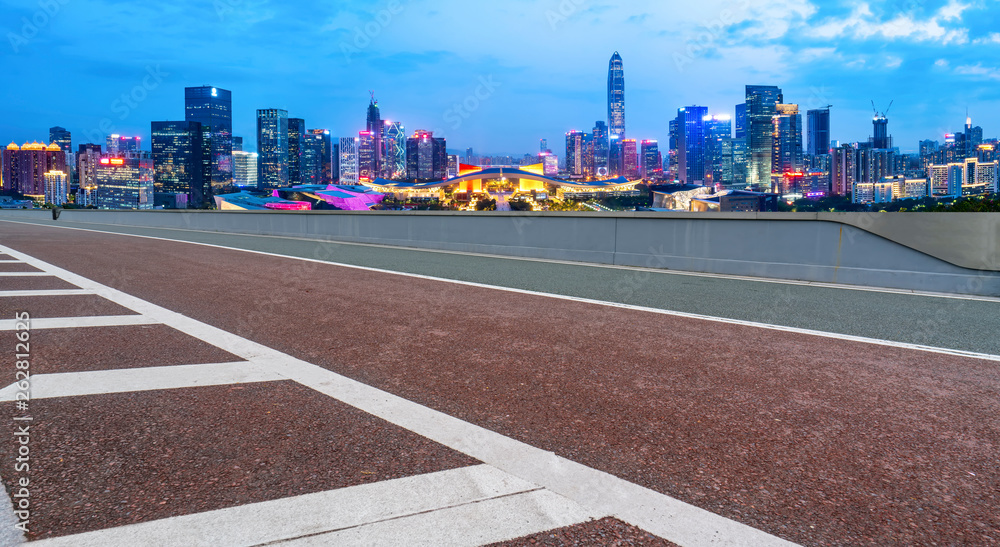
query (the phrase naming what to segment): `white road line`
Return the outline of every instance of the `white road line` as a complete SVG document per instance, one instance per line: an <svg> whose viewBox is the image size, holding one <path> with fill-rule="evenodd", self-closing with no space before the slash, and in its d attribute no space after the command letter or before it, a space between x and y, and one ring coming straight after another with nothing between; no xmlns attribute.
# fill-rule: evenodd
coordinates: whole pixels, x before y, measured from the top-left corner
<svg viewBox="0 0 1000 547"><path fill-rule="evenodd" d="M252 238L282 239L341 245L391 249L421 253L447 254L495 259L534 262L590 268L611 269L665 275L694 277L820 288L946 299L991 302L1000 302L1000 297L935 292L808 281L790 280L738 275L663 269L549 259L423 248L341 241L336 240L272 235L217 232L179 228L166 228L120 225L121 228L131 228L155 230L165 230L217 235L227 235ZM93 229L0 219L0 222L30 225L174 242L233 250L303 260L311 260L298 257L185 240ZM313 260L318 262L353 268L366 268L360 266ZM387 271L399 275L416 275L403 272Z"/></svg>
<svg viewBox="0 0 1000 547"><path fill-rule="evenodd" d="M30 322L31 330L59 329L105 327L149 325L158 324L156 320L140 315L124 315L120 316L101 316L54 318L33 318ZM17 320L4 319L0 321L0 332L14 330Z"/></svg>
<svg viewBox="0 0 1000 547"><path fill-rule="evenodd" d="M794 544L758 530L602 472L364 384L122 292L0 245L6 252L78 286L93 290L96 294L245 359L350 405L570 499L596 514L611 515L685 547L756 546L789 546Z"/></svg>
<svg viewBox="0 0 1000 547"><path fill-rule="evenodd" d="M0 291L0 297L32 297L55 296L67 296L90 295L94 294L93 291L85 289L62 289L60 290L20 290Z"/></svg>
<svg viewBox="0 0 1000 547"><path fill-rule="evenodd" d="M412 278L506 292L630 310L689 319L749 327L826 338L954 356L993 361L1000 361L1000 355L990 354L858 336L840 333L800 328L684 312L606 301L485 284L389 270L277 254L201 243L197 243L146 236L133 236L129 234L114 234L120 235L204 246L279 258L301 261L337 267ZM59 275L68 282L76 283ZM84 230L76 228L65 228L69 229Z"/></svg>
<svg viewBox="0 0 1000 547"><path fill-rule="evenodd" d="M0 259L0 264L12 264L21 263L21 261L12 259Z"/></svg>
<svg viewBox="0 0 1000 547"><path fill-rule="evenodd" d="M475 547L514 539L587 521L587 514L576 503L548 491L541 490L469 504L333 532L279 543L281 547L368 547L376 545L380 547Z"/></svg>
<svg viewBox="0 0 1000 547"><path fill-rule="evenodd" d="M505 506L506 515L474 515L482 519L466 523L450 521L454 508L475 507L484 502L538 492L538 486L515 478L487 465L469 467L323 492L199 513L58 538L31 542L39 547L99 547L145 545L174 545L216 547L257 545L314 536L324 545L343 545L343 543L326 541L336 531L358 535L377 533L386 528L371 525L397 523L455 530L464 525L498 529L502 536L520 532L516 525L528 523L528 534L586 521L592 516L568 500L550 494L543 498L533 497L534 511L541 519L525 508ZM379 535L369 535L367 545L385 545ZM409 545L419 545L420 535L411 535ZM504 522L528 512L520 522Z"/></svg>
<svg viewBox="0 0 1000 547"><path fill-rule="evenodd" d="M51 277L51 275L45 272L4 272L0 271L0 277Z"/></svg>
<svg viewBox="0 0 1000 547"><path fill-rule="evenodd" d="M188 388L288 380L281 375L250 362L186 365L71 373L41 374L31 376L31 399L41 399ZM0 390L0 402L13 401L20 390L15 383Z"/></svg>

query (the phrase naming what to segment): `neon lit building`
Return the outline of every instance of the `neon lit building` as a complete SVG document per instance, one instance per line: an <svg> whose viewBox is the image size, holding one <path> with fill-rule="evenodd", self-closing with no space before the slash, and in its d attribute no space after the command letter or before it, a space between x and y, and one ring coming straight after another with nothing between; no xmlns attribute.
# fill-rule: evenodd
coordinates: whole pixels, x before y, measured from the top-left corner
<svg viewBox="0 0 1000 547"><path fill-rule="evenodd" d="M593 153L593 169L595 178L607 178L610 172L609 167L609 141L608 128L606 123L602 121L597 121L592 133Z"/></svg>
<svg viewBox="0 0 1000 547"><path fill-rule="evenodd" d="M611 58L609 65L608 90L608 122L609 136L615 136L621 139L625 137L626 130L625 117L625 83L623 61L617 50Z"/></svg>
<svg viewBox="0 0 1000 547"><path fill-rule="evenodd" d="M777 105L784 103L782 90L775 86L763 86L747 85L746 90L745 114L746 118L746 134L748 141L748 182L750 186L758 188L768 188L771 183L773 152L773 118L777 111Z"/></svg>
<svg viewBox="0 0 1000 547"><path fill-rule="evenodd" d="M640 176L638 149L638 143L636 139L624 139L622 142L622 147L624 170L624 176L629 180L638 180Z"/></svg>
<svg viewBox="0 0 1000 547"><path fill-rule="evenodd" d="M257 111L258 172L258 187L262 189L270 189L288 186L289 181L288 122L288 111L279 109L262 109Z"/></svg>
<svg viewBox="0 0 1000 547"><path fill-rule="evenodd" d="M803 170L802 118L797 104L777 104L776 113L772 118L773 128L772 144L773 148L772 169L774 173L782 174L788 172L799 172Z"/></svg>
<svg viewBox="0 0 1000 547"><path fill-rule="evenodd" d="M119 156L104 155L99 161L96 174L98 188L97 193L96 206L101 209L121 209L148 210L154 208L154 170L153 159L149 154L140 152Z"/></svg>
<svg viewBox="0 0 1000 547"><path fill-rule="evenodd" d="M407 141L407 178L413 180L443 180L447 178L447 163L446 140L442 138L435 138L432 131L418 130Z"/></svg>
<svg viewBox="0 0 1000 547"><path fill-rule="evenodd" d="M321 184L323 179L323 158L325 146L322 134L315 134L311 132L307 132L302 138L301 171L300 178L303 184Z"/></svg>
<svg viewBox="0 0 1000 547"><path fill-rule="evenodd" d="M676 121L676 136L678 177L680 181L686 184L701 184L710 178L711 168L707 161L706 145L707 141L706 128L706 119L710 120L707 107L699 106L689 106L678 109Z"/></svg>
<svg viewBox="0 0 1000 547"><path fill-rule="evenodd" d="M583 176L585 168L585 160L587 135L583 132L574 130L566 133L566 168L568 173L572 176Z"/></svg>
<svg viewBox="0 0 1000 547"><path fill-rule="evenodd" d="M68 174L62 171L50 171L45 174L45 202L60 206L65 205L69 200L69 185Z"/></svg>
<svg viewBox="0 0 1000 547"><path fill-rule="evenodd" d="M382 178L386 178L392 180L400 180L405 178L407 166L406 159L406 142L405 129L401 122L393 122L386 120L384 123L385 127L383 138L383 145L384 149L383 160L383 169Z"/></svg>
<svg viewBox="0 0 1000 547"><path fill-rule="evenodd" d="M141 149L141 137L125 137L117 134L107 135L107 140L106 153L114 155L132 153L138 153Z"/></svg>
<svg viewBox="0 0 1000 547"><path fill-rule="evenodd" d="M290 184L302 184L302 166L305 143L306 129L306 125L304 119L298 118L288 118L288 178Z"/></svg>
<svg viewBox="0 0 1000 547"><path fill-rule="evenodd" d="M641 143L641 177L645 180L652 180L661 178L663 174L662 159L658 146L658 141L654 140L643 140Z"/></svg>
<svg viewBox="0 0 1000 547"><path fill-rule="evenodd" d="M354 137L344 137L340 139L339 148L339 180L341 184L354 185L359 184L359 164L358 151L359 139Z"/></svg>
<svg viewBox="0 0 1000 547"><path fill-rule="evenodd" d="M359 133L358 142L358 153L359 175L360 180L365 181L371 181L379 177L378 164L378 157L376 137L375 133L368 131L363 131Z"/></svg>
<svg viewBox="0 0 1000 547"><path fill-rule="evenodd" d="M58 145L54 143L47 146L38 142L26 143L20 147L12 142L3 152L1 177L3 190L16 192L42 200L45 195L45 173L52 171L58 171L67 172L66 156Z"/></svg>

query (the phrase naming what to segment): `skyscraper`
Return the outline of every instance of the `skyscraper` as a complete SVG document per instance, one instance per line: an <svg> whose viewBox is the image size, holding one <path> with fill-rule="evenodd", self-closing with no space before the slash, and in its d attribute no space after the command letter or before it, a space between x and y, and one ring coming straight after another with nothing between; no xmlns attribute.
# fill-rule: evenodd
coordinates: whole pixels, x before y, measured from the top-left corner
<svg viewBox="0 0 1000 547"><path fill-rule="evenodd" d="M609 64L608 89L608 122L609 136L615 136L622 140L625 136L626 129L625 122L625 84L623 62L619 52L614 52Z"/></svg>
<svg viewBox="0 0 1000 547"><path fill-rule="evenodd" d="M361 161L362 178L364 178L364 173L369 170L372 174L371 181L382 175L383 136L384 126L382 122L379 106L373 91L371 94L371 101L367 113L367 124L366 129L371 135L373 152L370 160L367 160L363 155ZM365 161L369 162L370 166L365 165Z"/></svg>
<svg viewBox="0 0 1000 547"><path fill-rule="evenodd" d="M211 188L205 177L204 162L205 147L203 141L203 128L199 122L165 122L151 122L151 143L154 166L154 187L156 192L185 194L189 196L188 203L195 208L211 205Z"/></svg>
<svg viewBox="0 0 1000 547"><path fill-rule="evenodd" d="M243 137L233 136L232 139L233 146L232 147L233 152L243 151ZM234 168L235 170L235 165ZM234 176L235 178L235 173Z"/></svg>
<svg viewBox="0 0 1000 547"><path fill-rule="evenodd" d="M830 154L831 146L830 121L830 107L810 110L807 113L808 135L808 148L807 152L811 156Z"/></svg>
<svg viewBox="0 0 1000 547"><path fill-rule="evenodd" d="M383 177L390 180L401 180L406 178L406 142L405 129L401 122L392 122L387 120L384 122L385 128L383 135L383 147L385 152L383 158Z"/></svg>
<svg viewBox="0 0 1000 547"><path fill-rule="evenodd" d="M334 146L332 141L331 132L326 129L313 129L308 132L321 138L323 144L322 155L322 173L319 184L330 185L337 179L337 174L334 169L335 157Z"/></svg>
<svg viewBox="0 0 1000 547"><path fill-rule="evenodd" d="M97 191L97 185L96 170L102 156L102 149L100 145L94 144L80 144L76 156L76 167L78 175L78 188L77 192L76 205L84 207L96 205Z"/></svg>
<svg viewBox="0 0 1000 547"><path fill-rule="evenodd" d="M801 172L803 168L802 131L802 121L798 106L794 104L777 104L776 113L772 118L773 130L773 142L772 173L780 174L794 172Z"/></svg>
<svg viewBox="0 0 1000 547"><path fill-rule="evenodd" d="M638 151L638 143L636 139L622 139L623 175L631 181L640 179L640 175Z"/></svg>
<svg viewBox="0 0 1000 547"><path fill-rule="evenodd" d="M541 153L545 153L549 151L547 139L542 138L544 139L540 139L540 148L539 152Z"/></svg>
<svg viewBox="0 0 1000 547"><path fill-rule="evenodd" d="M232 137L232 94L229 90L208 86L185 88L185 121L198 122L202 125L203 137L203 146L207 149L204 159L207 185L215 192L232 185L233 174L232 155L233 148Z"/></svg>
<svg viewBox="0 0 1000 547"><path fill-rule="evenodd" d="M583 132L574 130L566 133L566 169L570 176L583 176L584 172L585 161L584 157L585 153L585 144L586 134Z"/></svg>
<svg viewBox="0 0 1000 547"><path fill-rule="evenodd" d="M285 187L289 185L288 147L288 111L279 109L262 109L257 111L258 175L258 188L263 189L272 189Z"/></svg>
<svg viewBox="0 0 1000 547"><path fill-rule="evenodd" d="M45 174L51 171L68 172L66 166L66 156L58 145L53 143L48 146L37 142L27 143L20 147L12 143L3 151L2 164L2 190L11 191L44 200L45 190Z"/></svg>
<svg viewBox="0 0 1000 547"><path fill-rule="evenodd" d="M735 117L735 138L740 139L746 139L747 119L746 103L742 103L737 105L736 104Z"/></svg>
<svg viewBox="0 0 1000 547"><path fill-rule="evenodd" d="M339 180L340 184L349 185L356 185L359 181L358 138L354 137L342 137L339 143Z"/></svg>
<svg viewBox="0 0 1000 547"><path fill-rule="evenodd" d="M68 202L69 188L68 173L61 171L50 171L45 173L44 177L45 191L45 202L60 206L64 205Z"/></svg>
<svg viewBox="0 0 1000 547"><path fill-rule="evenodd" d="M358 153L359 179L366 181L374 181L379 175L377 168L378 164L375 134L369 131L359 132L358 143Z"/></svg>
<svg viewBox="0 0 1000 547"><path fill-rule="evenodd" d="M874 135L872 139L872 148L886 150L892 148L892 140L888 132L888 118L883 114L876 114L873 120Z"/></svg>
<svg viewBox="0 0 1000 547"><path fill-rule="evenodd" d="M658 141L654 140L643 140L641 144L641 177L647 181L661 178L663 173L662 162L658 147Z"/></svg>
<svg viewBox="0 0 1000 547"><path fill-rule="evenodd" d="M298 118L288 118L288 182L293 185L304 184L302 174L303 150L306 132L306 125L304 119Z"/></svg>
<svg viewBox="0 0 1000 547"><path fill-rule="evenodd" d="M67 154L72 154L72 141L71 132L61 127L57 126L49 129L49 142L59 145L63 152Z"/></svg>
<svg viewBox="0 0 1000 547"><path fill-rule="evenodd" d="M234 150L233 154L234 164L234 185L240 188L245 189L256 190L258 187L257 175L258 177L258 154Z"/></svg>
<svg viewBox="0 0 1000 547"><path fill-rule="evenodd" d="M149 154L144 152L130 152L121 157L106 155L99 160L96 176L98 185L96 204L99 209L129 209L148 210L154 207L154 175L153 160Z"/></svg>
<svg viewBox="0 0 1000 547"><path fill-rule="evenodd" d="M447 163L446 142L444 138L434 138L432 131L418 130L407 141L407 178L415 180L444 180L447 174Z"/></svg>
<svg viewBox="0 0 1000 547"><path fill-rule="evenodd" d="M107 144L106 151L108 154L115 155L139 152L141 149L141 137L126 137L116 134L107 136Z"/></svg>
<svg viewBox="0 0 1000 547"><path fill-rule="evenodd" d="M608 178L609 173L609 141L608 128L605 122L597 120L592 135L594 176L600 179Z"/></svg>
<svg viewBox="0 0 1000 547"><path fill-rule="evenodd" d="M299 184L310 185L315 185L322 184L323 178L323 156L325 148L322 133L318 134L310 132L306 132L302 138Z"/></svg>
<svg viewBox="0 0 1000 547"><path fill-rule="evenodd" d="M773 148L773 117L777 112L777 105L783 103L783 95L781 89L775 86L761 86L747 85L746 90L746 129L748 144L748 181L750 185L758 189L770 189L771 183Z"/></svg>
<svg viewBox="0 0 1000 547"><path fill-rule="evenodd" d="M608 168L610 177L618 177L624 175L624 167L623 158L622 139L616 135L609 135L609 155Z"/></svg>
<svg viewBox="0 0 1000 547"><path fill-rule="evenodd" d="M706 118L710 120L707 107L699 106L689 106L678 110L676 121L677 133L677 149L678 177L681 182L688 184L703 184L711 173L710 166L707 162L706 145L707 141L706 128Z"/></svg>

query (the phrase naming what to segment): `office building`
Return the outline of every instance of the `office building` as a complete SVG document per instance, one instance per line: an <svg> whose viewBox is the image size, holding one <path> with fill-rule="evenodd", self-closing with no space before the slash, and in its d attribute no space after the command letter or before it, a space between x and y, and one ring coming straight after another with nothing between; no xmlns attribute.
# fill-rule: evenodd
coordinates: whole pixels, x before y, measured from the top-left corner
<svg viewBox="0 0 1000 547"><path fill-rule="evenodd" d="M689 106L678 110L676 121L676 144L678 172L678 179L685 184L703 184L710 176L710 170L706 170L706 118L708 118L708 107L696 106Z"/></svg>
<svg viewBox="0 0 1000 547"><path fill-rule="evenodd" d="M383 178L390 180L402 180L406 178L406 142L405 129L401 122L392 122L387 120L384 122L385 128L383 134L383 145L384 149L383 162Z"/></svg>
<svg viewBox="0 0 1000 547"><path fill-rule="evenodd" d="M319 185L323 183L323 166L325 145L322 134L316 134L308 132L303 135L302 140L300 170L300 180L299 184L314 185Z"/></svg>
<svg viewBox="0 0 1000 547"><path fill-rule="evenodd" d="M289 186L288 119L288 111L280 109L262 109L257 111L258 185L260 189L275 189Z"/></svg>
<svg viewBox="0 0 1000 547"><path fill-rule="evenodd" d="M631 181L640 179L639 159L638 154L638 143L636 139L625 139L621 141L623 162L623 175Z"/></svg>
<svg viewBox="0 0 1000 547"><path fill-rule="evenodd" d="M413 180L445 180L447 173L447 163L446 142L444 138L435 138L432 131L417 130L407 141L407 178Z"/></svg>
<svg viewBox="0 0 1000 547"><path fill-rule="evenodd" d="M302 172L303 152L305 137L307 131L304 119L298 118L288 118L288 179L290 185L296 185L303 184Z"/></svg>
<svg viewBox="0 0 1000 547"><path fill-rule="evenodd" d="M802 120L797 104L777 104L775 114L772 118L773 130L772 145L773 149L772 166L772 173L780 174L803 171Z"/></svg>
<svg viewBox="0 0 1000 547"><path fill-rule="evenodd" d="M819 109L812 109L807 112L807 133L808 139L807 151L808 155L813 156L830 154L831 146L830 119L830 107Z"/></svg>
<svg viewBox="0 0 1000 547"><path fill-rule="evenodd" d="M97 179L97 168L103 154L101 146L96 144L80 144L76 156L76 168L78 176L78 185L75 205L86 207L96 205Z"/></svg>
<svg viewBox="0 0 1000 547"><path fill-rule="evenodd" d="M370 135L372 150L370 158L366 152L359 153L359 158L362 178L365 178L365 173L371 173L369 181L382 176L383 134L385 128L381 118L380 109L373 92L371 96L371 101L367 113L367 123L366 130ZM361 150L367 150L367 146L362 136Z"/></svg>
<svg viewBox="0 0 1000 547"><path fill-rule="evenodd" d="M232 94L229 90L208 86L185 88L185 121L201 123L203 134L202 141L206 151L204 156L206 185L214 193L233 185L233 173L232 154L233 150L232 129Z"/></svg>
<svg viewBox="0 0 1000 547"><path fill-rule="evenodd" d="M233 151L234 179L234 185L240 189L255 190L258 188L258 154L241 151Z"/></svg>
<svg viewBox="0 0 1000 547"><path fill-rule="evenodd" d="M725 176L723 172L727 162L731 164L731 144L733 128L732 116L724 115L706 115L704 119L705 135L705 184L718 185L724 183ZM727 150L723 150L724 143L729 141L729 146Z"/></svg>
<svg viewBox="0 0 1000 547"><path fill-rule="evenodd" d="M608 127L606 123L602 121L596 121L591 138L593 151L593 164L594 176L599 179L607 179L610 173L609 162L609 138Z"/></svg>
<svg viewBox="0 0 1000 547"><path fill-rule="evenodd" d="M609 174L608 176L612 178L621 176L624 174L624 170L622 142L621 138L615 135L611 135L609 138L609 161L608 166Z"/></svg>
<svg viewBox="0 0 1000 547"><path fill-rule="evenodd" d="M765 86L747 85L746 90L746 137L748 141L748 168L749 184L753 187L758 189L770 187L771 181L773 153L773 118L777 111L777 104L783 104L783 95L781 89L775 86Z"/></svg>
<svg viewBox="0 0 1000 547"><path fill-rule="evenodd" d="M49 203L58 206L65 205L69 200L69 184L68 173L61 171L50 171L44 174L45 187L44 191L45 199L45 203Z"/></svg>
<svg viewBox="0 0 1000 547"><path fill-rule="evenodd" d="M378 159L376 139L375 133L368 131L359 132L358 143L359 176L362 181L372 182L379 176L378 167Z"/></svg>
<svg viewBox="0 0 1000 547"><path fill-rule="evenodd" d="M233 136L232 139L233 152L243 151L243 137Z"/></svg>
<svg viewBox="0 0 1000 547"><path fill-rule="evenodd" d="M625 116L625 81L622 57L616 51L612 57L609 64L608 89L608 125L609 137L624 138L626 133Z"/></svg>
<svg viewBox="0 0 1000 547"><path fill-rule="evenodd" d="M641 143L641 177L645 180L649 181L661 179L663 174L662 161L658 146L658 141L654 140L643 140Z"/></svg>
<svg viewBox="0 0 1000 547"><path fill-rule="evenodd" d="M139 152L141 149L141 137L127 137L116 134L107 136L107 141L106 152L111 155L116 155Z"/></svg>
<svg viewBox="0 0 1000 547"><path fill-rule="evenodd" d="M735 138L740 139L746 139L747 134L746 133L747 126L746 103L743 103L736 105L735 126Z"/></svg>
<svg viewBox="0 0 1000 547"><path fill-rule="evenodd" d="M319 137L322 141L321 162L321 174L319 184L333 184L336 180L338 176L337 170L333 167L336 163L336 157L335 148L330 130L324 129L311 129L308 133Z"/></svg>
<svg viewBox="0 0 1000 547"><path fill-rule="evenodd" d="M105 155L100 159L96 170L97 186L96 206L101 209L119 209L148 210L154 208L154 173L153 160L150 154L143 152L134 152L119 156Z"/></svg>
<svg viewBox="0 0 1000 547"><path fill-rule="evenodd" d="M885 150L893 148L892 140L888 132L888 118L883 114L877 114L873 119L874 136L871 140L872 148L876 149Z"/></svg>
<svg viewBox="0 0 1000 547"><path fill-rule="evenodd" d="M45 174L51 171L60 171L68 174L66 163L66 155L57 144L53 143L47 146L38 142L26 143L20 147L12 143L3 151L2 160L2 177L2 190L6 192L16 192L40 201L45 198Z"/></svg>
<svg viewBox="0 0 1000 547"><path fill-rule="evenodd" d="M210 183L205 176L205 158L204 133L200 122L163 121L151 123L151 143L154 168L154 187L156 193L186 194L190 205L196 208L207 206L212 204Z"/></svg>
<svg viewBox="0 0 1000 547"><path fill-rule="evenodd" d="M358 138L354 137L342 137L339 142L339 183L343 185L357 185L359 182Z"/></svg>
<svg viewBox="0 0 1000 547"><path fill-rule="evenodd" d="M587 134L581 131L574 130L566 133L566 170L569 175L580 177L584 175Z"/></svg>
<svg viewBox="0 0 1000 547"><path fill-rule="evenodd" d="M831 174L831 187L830 192L834 195L846 196L852 192L857 178L857 158L856 149L850 145L843 145L832 150L832 156L830 172Z"/></svg>

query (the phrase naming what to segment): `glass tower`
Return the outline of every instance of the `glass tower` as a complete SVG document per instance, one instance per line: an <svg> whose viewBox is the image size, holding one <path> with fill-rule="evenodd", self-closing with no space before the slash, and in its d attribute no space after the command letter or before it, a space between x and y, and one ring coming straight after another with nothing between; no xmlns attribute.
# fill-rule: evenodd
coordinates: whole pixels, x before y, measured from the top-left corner
<svg viewBox="0 0 1000 547"><path fill-rule="evenodd" d="M210 86L185 88L185 121L198 122L202 125L203 141L207 153L204 157L206 177L213 192L232 185L233 174L232 155L233 148L232 137L232 95L230 91Z"/></svg>
<svg viewBox="0 0 1000 547"><path fill-rule="evenodd" d="M288 111L279 109L263 109L257 111L258 172L258 188L263 189L272 189L285 187L289 186L288 143Z"/></svg>
<svg viewBox="0 0 1000 547"><path fill-rule="evenodd" d="M623 62L619 53L615 52L610 61L608 83L608 118L609 136L616 136L622 140L625 135L625 84Z"/></svg>
<svg viewBox="0 0 1000 547"><path fill-rule="evenodd" d="M593 151L594 176L600 179L606 178L610 175L609 164L609 141L608 128L605 122L601 121L597 121L592 133Z"/></svg>
<svg viewBox="0 0 1000 547"><path fill-rule="evenodd" d="M783 95L781 89L775 86L761 86L747 85L746 90L746 136L748 143L748 181L751 186L758 188L769 189L771 185L773 146L773 118L777 111L777 105L783 103Z"/></svg>
<svg viewBox="0 0 1000 547"><path fill-rule="evenodd" d="M164 121L151 123L151 142L154 165L154 187L156 192L188 194L190 206L196 208L211 205L211 190L204 176L204 157L203 128L199 122Z"/></svg>
<svg viewBox="0 0 1000 547"><path fill-rule="evenodd" d="M406 178L406 139L404 127L401 122L396 122L384 121L385 129L383 139L383 145L385 152L383 158L384 162L383 177L392 180L401 180Z"/></svg>
<svg viewBox="0 0 1000 547"><path fill-rule="evenodd" d="M815 109L807 111L808 137L808 154L812 156L830 154L831 146L830 123L830 109L829 107L821 109Z"/></svg>
<svg viewBox="0 0 1000 547"><path fill-rule="evenodd" d="M305 184L302 172L302 166L306 131L306 127L304 119L296 118L288 118L288 163L289 183L294 185L301 184Z"/></svg>

